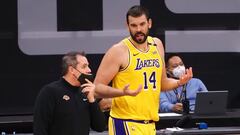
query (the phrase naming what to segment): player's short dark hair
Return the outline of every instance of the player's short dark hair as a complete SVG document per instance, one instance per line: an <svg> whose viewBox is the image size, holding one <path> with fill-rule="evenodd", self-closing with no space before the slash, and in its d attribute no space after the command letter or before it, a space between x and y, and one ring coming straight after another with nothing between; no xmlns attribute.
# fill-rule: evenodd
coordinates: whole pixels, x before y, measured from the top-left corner
<svg viewBox="0 0 240 135"><path fill-rule="evenodd" d="M128 11L126 15L126 19L128 24L129 22L128 17L130 16L135 17L139 17L143 15L145 15L148 21L150 17L149 15L149 11L144 7L139 5L134 5L136 6L132 6Z"/></svg>

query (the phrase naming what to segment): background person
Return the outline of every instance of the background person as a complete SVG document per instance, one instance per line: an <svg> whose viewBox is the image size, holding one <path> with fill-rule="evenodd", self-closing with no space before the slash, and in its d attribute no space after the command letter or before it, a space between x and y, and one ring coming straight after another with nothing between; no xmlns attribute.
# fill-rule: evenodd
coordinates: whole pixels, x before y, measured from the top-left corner
<svg viewBox="0 0 240 135"><path fill-rule="evenodd" d="M36 100L34 114L34 135L88 135L90 127L94 130L99 131L104 131L106 126L105 118L94 98L95 85L87 79L86 81L88 82L82 85L79 81L84 79L80 78L86 74L90 74L91 72L87 58L85 56L84 52L69 52L63 57L62 62L62 70L63 76L58 80L44 86L41 90ZM81 85L85 87L80 88Z"/></svg>
<svg viewBox="0 0 240 135"><path fill-rule="evenodd" d="M185 97L185 93L183 91L184 87L182 86L179 87L174 89L170 91L165 92L161 92L160 97L160 112L182 112L183 110L183 106L182 101ZM196 78L192 78L192 79L188 81L185 88L186 88L186 97L189 102L189 109L190 111L194 111L195 107L195 103L196 95L197 92L204 92L208 91L207 89L201 80ZM185 66L181 58L177 55L170 55L166 61L166 68L168 76L169 77L177 79L182 75L185 74Z"/></svg>

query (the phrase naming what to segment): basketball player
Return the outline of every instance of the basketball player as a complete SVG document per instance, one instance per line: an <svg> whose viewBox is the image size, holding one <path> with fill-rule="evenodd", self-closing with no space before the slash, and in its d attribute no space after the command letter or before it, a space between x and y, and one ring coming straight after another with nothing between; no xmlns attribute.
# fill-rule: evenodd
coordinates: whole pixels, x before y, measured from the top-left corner
<svg viewBox="0 0 240 135"><path fill-rule="evenodd" d="M152 21L149 17L148 11L144 8L140 6L132 6L126 14L127 25L130 35L118 43L112 46L106 53L99 67L95 80L98 87L96 91L96 95L103 97L113 97L109 120L109 135L156 135L155 122L159 120L158 112L159 106L159 95L161 90L168 90L176 88L181 85L185 84L192 76L192 69L187 69L185 74L178 80L167 78L165 70L164 59L164 51L162 43L159 39L148 36L150 27L152 26ZM126 93L126 83L129 89L138 89L142 87L142 90L135 95L137 96L128 96ZM103 87L111 82L112 80L112 86L117 89L107 89ZM122 91L118 89L123 89Z"/></svg>

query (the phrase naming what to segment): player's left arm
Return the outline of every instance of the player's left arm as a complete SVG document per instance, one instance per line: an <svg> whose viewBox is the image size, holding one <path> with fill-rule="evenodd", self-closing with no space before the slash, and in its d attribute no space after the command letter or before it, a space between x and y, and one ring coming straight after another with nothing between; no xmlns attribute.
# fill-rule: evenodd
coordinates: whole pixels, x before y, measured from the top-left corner
<svg viewBox="0 0 240 135"><path fill-rule="evenodd" d="M168 78L166 72L165 64L164 59L164 53L165 55L163 44L160 39L156 38L154 38L154 42L156 43L158 51L159 52L162 59L162 64L163 62L162 69L162 73L161 86L161 90L164 91L171 90L176 88L187 83L192 77L193 76L192 72L192 68L186 69L186 73L182 76L181 76L179 80L177 80L172 78Z"/></svg>

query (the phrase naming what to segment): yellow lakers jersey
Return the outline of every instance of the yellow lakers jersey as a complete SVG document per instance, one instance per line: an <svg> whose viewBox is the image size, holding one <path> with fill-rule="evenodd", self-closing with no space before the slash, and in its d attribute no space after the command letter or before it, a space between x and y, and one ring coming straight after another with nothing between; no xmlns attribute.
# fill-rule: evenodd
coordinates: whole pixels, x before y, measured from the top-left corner
<svg viewBox="0 0 240 135"><path fill-rule="evenodd" d="M110 114L112 117L124 119L143 120L151 120L158 121L159 119L158 113L159 103L159 98L161 87L161 82L162 70L163 62L161 57L154 42L152 37L148 36L147 41L149 43L149 47L147 52L143 52L134 47L133 43L128 39L130 38L125 38L122 42L128 47L129 51L129 63L127 67L116 74L112 82L114 88L123 89L125 85L130 84L129 89L134 90L138 88L141 83L143 87L141 92L135 97L129 96L125 96L113 98L111 111Z"/></svg>

